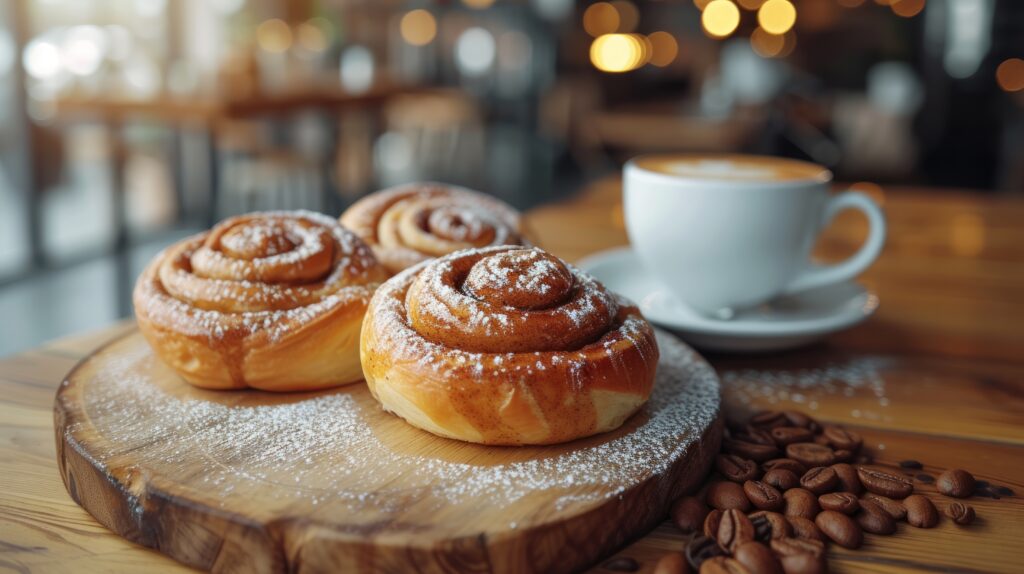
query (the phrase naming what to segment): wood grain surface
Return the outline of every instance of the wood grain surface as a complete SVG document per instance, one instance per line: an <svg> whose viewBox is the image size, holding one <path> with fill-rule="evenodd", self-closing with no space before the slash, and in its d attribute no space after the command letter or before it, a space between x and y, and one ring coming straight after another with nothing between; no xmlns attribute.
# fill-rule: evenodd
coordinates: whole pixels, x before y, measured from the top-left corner
<svg viewBox="0 0 1024 574"><path fill-rule="evenodd" d="M831 548L832 572L1019 572L1024 561L1024 502L1024 252L1024 198L975 195L941 190L887 189L883 198L890 225L890 235L883 257L862 277L880 297L880 311L867 323L810 348L782 354L750 357L708 356L723 378L726 412L735 417L752 408L787 405L809 411L821 420L847 423L864 434L867 445L884 464L912 458L922 461L932 475L947 467L964 467L983 479L1012 488L1017 495L996 500L972 498L980 519L969 527L957 527L946 519L934 530L903 528L893 537L870 536L858 552ZM52 399L60 381L80 358L131 327L124 323L101 332L68 338L0 361L0 569L22 572L164 572L188 569L159 553L128 543L99 524L69 498L60 481L53 444ZM617 180L595 183L576 198L532 212L531 222L541 244L571 260L626 242ZM681 549L687 538L666 522L624 547L600 549L612 556L630 556L639 562L641 572L651 572L657 559L666 551ZM854 216L842 215L817 248L826 260L850 253L865 233L866 225ZM783 382L814 382L796 393Z"/></svg>
<svg viewBox="0 0 1024 574"><path fill-rule="evenodd" d="M417 429L383 410L362 382L327 391L283 394L252 391L218 392L191 387L158 359L138 332L115 341L77 365L58 390L55 411L58 466L68 491L98 521L129 540L156 549L188 565L219 572L402 572L544 572L577 570L602 556L601 548L614 547L656 525L667 502L700 486L721 440L719 383L713 369L672 335L658 333L661 352L654 392L648 405L616 431L559 445L509 448L480 446L442 438Z"/></svg>

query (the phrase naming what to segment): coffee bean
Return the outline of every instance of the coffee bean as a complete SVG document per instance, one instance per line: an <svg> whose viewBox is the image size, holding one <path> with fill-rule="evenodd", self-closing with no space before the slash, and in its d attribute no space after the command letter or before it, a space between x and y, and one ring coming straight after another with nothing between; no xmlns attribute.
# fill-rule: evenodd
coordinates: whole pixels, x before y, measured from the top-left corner
<svg viewBox="0 0 1024 574"><path fill-rule="evenodd" d="M806 472L807 467L801 463L793 459L787 458L776 458L764 462L761 466L763 470L767 472L772 470L779 469L789 470L799 476Z"/></svg>
<svg viewBox="0 0 1024 574"><path fill-rule="evenodd" d="M636 572L639 568L639 564L635 559L628 557L615 557L601 565L603 569L615 572Z"/></svg>
<svg viewBox="0 0 1024 574"><path fill-rule="evenodd" d="M751 417L748 422L750 426L770 429L779 426L784 426L790 423L783 412L777 411L763 411Z"/></svg>
<svg viewBox="0 0 1024 574"><path fill-rule="evenodd" d="M679 552L669 552L661 557L655 566L652 574L689 574L691 570L689 565L686 561L685 557Z"/></svg>
<svg viewBox="0 0 1024 574"><path fill-rule="evenodd" d="M719 545L725 550L730 553L734 551L736 546L743 542L755 540L755 532L754 527L749 518L741 511L735 509L731 509L724 512L718 530L716 539Z"/></svg>
<svg viewBox="0 0 1024 574"><path fill-rule="evenodd" d="M723 440L723 447L726 452L756 461L761 462L766 461L778 455L778 449L773 445L760 444L737 438L727 438Z"/></svg>
<svg viewBox="0 0 1024 574"><path fill-rule="evenodd" d="M931 475L926 473L919 473L914 476L920 482L927 484L931 484L935 482L935 478Z"/></svg>
<svg viewBox="0 0 1024 574"><path fill-rule="evenodd" d="M863 442L861 436L857 433L838 426L826 426L823 431L823 436L825 436L831 446L836 449L843 449L852 451L856 451L860 449Z"/></svg>
<svg viewBox="0 0 1024 574"><path fill-rule="evenodd" d="M799 476L790 470L782 469L772 469L764 474L762 481L782 491L799 486Z"/></svg>
<svg viewBox="0 0 1024 574"><path fill-rule="evenodd" d="M830 539L844 548L853 549L859 548L863 541L863 534L859 525L847 515L835 511L824 510L815 519L815 523L822 532Z"/></svg>
<svg viewBox="0 0 1024 574"><path fill-rule="evenodd" d="M814 438L812 442L819 445L825 446L829 446L828 438L821 434L817 434Z"/></svg>
<svg viewBox="0 0 1024 574"><path fill-rule="evenodd" d="M775 446L776 443L769 429L760 428L752 426L748 426L743 433L740 433L735 436L737 439L752 443L769 446Z"/></svg>
<svg viewBox="0 0 1024 574"><path fill-rule="evenodd" d="M907 514L907 509L902 503L884 496L872 493L865 493L861 499L863 505L863 501L870 501L877 505L890 516L897 521L905 519Z"/></svg>
<svg viewBox="0 0 1024 574"><path fill-rule="evenodd" d="M784 447L789 444L801 442L809 442L813 440L813 435L810 430L802 427L787 427L776 427L771 429L770 434L776 444L780 447Z"/></svg>
<svg viewBox="0 0 1024 574"><path fill-rule="evenodd" d="M797 411L783 411L783 415L787 420L790 426L801 427L806 428L812 431L812 433L817 431L820 427L819 423L809 416Z"/></svg>
<svg viewBox="0 0 1024 574"><path fill-rule="evenodd" d="M827 562L823 543L811 540L789 538L772 540L770 544L772 550L778 558L786 574L822 574L827 572Z"/></svg>
<svg viewBox="0 0 1024 574"><path fill-rule="evenodd" d="M782 574L783 570L777 559L766 545L756 542L746 542L737 546L733 553L733 558L749 570L751 574Z"/></svg>
<svg viewBox="0 0 1024 574"><path fill-rule="evenodd" d="M798 538L817 541L823 543L827 542L827 540L812 520L798 516L790 516L786 517L791 526L794 536Z"/></svg>
<svg viewBox="0 0 1024 574"><path fill-rule="evenodd" d="M801 478L800 481L800 486L815 494L820 495L832 491L839 483L838 476L832 468L827 466L822 466L809 469Z"/></svg>
<svg viewBox="0 0 1024 574"><path fill-rule="evenodd" d="M920 528L931 528L937 525L939 521L939 515L937 509L930 499L917 493L906 498L903 502L907 509L907 522L913 526Z"/></svg>
<svg viewBox="0 0 1024 574"><path fill-rule="evenodd" d="M685 553L687 561L693 569L699 570L703 562L710 558L724 555L725 553L714 539L707 536L699 535L690 540L686 548Z"/></svg>
<svg viewBox="0 0 1024 574"><path fill-rule="evenodd" d="M844 514L851 515L858 511L860 507L857 497L851 493L841 492L833 492L819 496L819 505L825 510L830 510L840 512Z"/></svg>
<svg viewBox="0 0 1024 574"><path fill-rule="evenodd" d="M712 483L709 487L706 494L706 501L711 507L722 510L737 509L747 512L750 508L750 502L746 496L743 487L735 483L723 481Z"/></svg>
<svg viewBox="0 0 1024 574"><path fill-rule="evenodd" d="M838 463L831 466L838 479L838 484L836 488L841 491L859 495L863 492L863 487L857 474L856 470L852 465L844 463Z"/></svg>
<svg viewBox="0 0 1024 574"><path fill-rule="evenodd" d="M708 537L713 538L717 537L717 531L724 511L718 509L714 509L709 512L704 521L702 529L703 534Z"/></svg>
<svg viewBox="0 0 1024 574"><path fill-rule="evenodd" d="M908 479L879 469L868 467L859 467L857 470L860 481L867 490L871 492L892 498L902 499L913 493L913 485Z"/></svg>
<svg viewBox="0 0 1024 574"><path fill-rule="evenodd" d="M790 524L783 515L776 512L768 511L758 511L748 516L755 529L755 539L760 541L765 542L773 538L779 538L792 536L792 528Z"/></svg>
<svg viewBox="0 0 1024 574"><path fill-rule="evenodd" d="M782 508L784 504L782 496L779 491L772 486L760 481L752 481L748 480L743 485L743 490L746 496L754 507L763 510L778 510Z"/></svg>
<svg viewBox="0 0 1024 574"><path fill-rule="evenodd" d="M678 499L674 504L671 510L671 517L673 522L686 534L696 531L701 528L709 510L707 506L697 498L690 496L685 496Z"/></svg>
<svg viewBox="0 0 1024 574"><path fill-rule="evenodd" d="M898 463L901 468L910 469L923 469L923 464L917 460L909 459L907 460L903 460Z"/></svg>
<svg viewBox="0 0 1024 574"><path fill-rule="evenodd" d="M860 502L861 511L855 517L858 523L864 531L872 534L889 535L896 531L896 520L891 516L878 504L868 499L865 499Z"/></svg>
<svg viewBox="0 0 1024 574"><path fill-rule="evenodd" d="M841 463L848 463L854 460L855 455L852 451L844 449L838 449L834 451L835 461Z"/></svg>
<svg viewBox="0 0 1024 574"><path fill-rule="evenodd" d="M715 465L717 470L727 479L734 482L740 483L757 478L759 471L757 464L753 461L736 455L728 454L721 454L716 456Z"/></svg>
<svg viewBox="0 0 1024 574"><path fill-rule="evenodd" d="M973 507L962 502L957 501L949 505L946 509L946 515L959 525L968 525L972 523L976 517L976 513Z"/></svg>
<svg viewBox="0 0 1024 574"><path fill-rule="evenodd" d="M947 496L959 498L969 497L975 491L975 477L967 471L960 469L947 470L940 474L937 480L936 486L939 492Z"/></svg>
<svg viewBox="0 0 1024 574"><path fill-rule="evenodd" d="M812 520L821 510L816 496L808 490L801 488L796 488L788 490L784 494L784 514L787 516L798 516Z"/></svg>
<svg viewBox="0 0 1024 574"><path fill-rule="evenodd" d="M826 466L835 463L834 451L831 448L811 442L812 443L795 443L786 446L786 456L796 460L807 467Z"/></svg>
<svg viewBox="0 0 1024 574"><path fill-rule="evenodd" d="M747 568L733 558L722 556L718 556L709 559L703 563L700 569L700 574L751 574Z"/></svg>

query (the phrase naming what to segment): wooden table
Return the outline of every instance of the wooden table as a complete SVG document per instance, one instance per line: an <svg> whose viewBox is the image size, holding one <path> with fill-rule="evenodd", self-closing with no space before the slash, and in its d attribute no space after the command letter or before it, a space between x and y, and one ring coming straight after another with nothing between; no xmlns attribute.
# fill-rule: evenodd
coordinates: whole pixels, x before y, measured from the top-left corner
<svg viewBox="0 0 1024 574"><path fill-rule="evenodd" d="M880 296L881 308L870 322L808 349L769 356L709 356L725 381L725 399L731 416L753 408L782 405L808 411L821 420L844 423L862 433L879 462L893 464L904 459L920 459L932 475L947 467L966 467L982 479L1012 488L1017 495L996 500L972 498L980 519L971 527L958 527L946 519L935 530L919 530L903 525L895 537L870 536L861 551L829 550L834 572L956 571L1020 572L1024 557L1024 312L1024 199L893 188L884 197L892 234L884 255L863 279ZM72 365L97 345L131 328L127 322L96 333L68 338L0 361L0 571L170 571L186 569L160 554L125 542L104 529L68 498L56 470L51 409L55 389ZM571 260L626 241L617 181L596 183L571 201L533 211L530 219L541 244ZM637 559L646 573L664 551L681 549L686 539L669 522L617 553ZM866 226L854 216L840 218L818 249L826 257L849 253L866 232Z"/></svg>

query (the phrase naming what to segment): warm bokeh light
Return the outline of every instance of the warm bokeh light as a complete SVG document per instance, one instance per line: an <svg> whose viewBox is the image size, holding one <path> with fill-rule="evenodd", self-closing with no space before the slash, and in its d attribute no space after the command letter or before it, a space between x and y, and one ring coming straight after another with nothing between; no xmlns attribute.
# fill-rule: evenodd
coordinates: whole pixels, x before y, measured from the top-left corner
<svg viewBox="0 0 1024 574"><path fill-rule="evenodd" d="M281 53L286 51L290 48L293 38L291 29L283 20L277 19L273 19L262 22L258 27L256 31L256 37L258 45L265 51L273 53Z"/></svg>
<svg viewBox="0 0 1024 574"><path fill-rule="evenodd" d="M635 31L638 25L640 17L639 10L635 4L626 0L616 0L611 3L618 15L619 21L618 27L615 31L623 33L629 33Z"/></svg>
<svg viewBox="0 0 1024 574"><path fill-rule="evenodd" d="M405 14L400 21L400 32L403 39L408 43L415 46L422 46L428 44L435 38L437 30L437 25L434 17L431 13L424 9L415 9Z"/></svg>
<svg viewBox="0 0 1024 574"><path fill-rule="evenodd" d="M792 3L787 0L767 0L758 11L758 21L761 27L768 33L779 35L784 34L792 28L796 20L796 10Z"/></svg>
<svg viewBox="0 0 1024 574"><path fill-rule="evenodd" d="M962 213L954 216L952 220L950 239L952 251L958 255L970 257L980 255L984 249L986 241L985 232L985 222L979 215L972 213Z"/></svg>
<svg viewBox="0 0 1024 574"><path fill-rule="evenodd" d="M494 0L462 0L462 3L466 6L470 8L477 9L484 9L490 7L494 2Z"/></svg>
<svg viewBox="0 0 1024 574"><path fill-rule="evenodd" d="M890 6L891 10L897 15L908 18L918 15L924 8L927 0L894 0Z"/></svg>
<svg viewBox="0 0 1024 574"><path fill-rule="evenodd" d="M704 9L701 20L703 28L707 34L715 38L723 38L728 36L734 32L738 26L740 18L739 10L735 4L729 0L713 0Z"/></svg>
<svg viewBox="0 0 1024 574"><path fill-rule="evenodd" d="M595 39L591 46L590 53L591 61L596 68L605 72L618 73L634 70L647 62L651 55L651 46L643 36L631 34L606 34Z"/></svg>
<svg viewBox="0 0 1024 574"><path fill-rule="evenodd" d="M328 32L330 24L325 19L317 17L309 20L303 23L298 27L296 35L298 44L303 48L311 52L323 52L328 46Z"/></svg>
<svg viewBox="0 0 1024 574"><path fill-rule="evenodd" d="M754 11L758 10L760 7L766 0L737 0L737 3L743 8L747 10Z"/></svg>
<svg viewBox="0 0 1024 574"><path fill-rule="evenodd" d="M678 44L676 40L670 33L662 31L657 31L648 36L652 51L650 59L650 64L659 67L664 67L670 65L676 58L678 54Z"/></svg>
<svg viewBox="0 0 1024 574"><path fill-rule="evenodd" d="M751 35L750 41L753 49L758 55L768 58L777 57L782 53L785 46L785 36L770 34L758 26Z"/></svg>
<svg viewBox="0 0 1024 574"><path fill-rule="evenodd" d="M595 38L605 34L615 33L618 30L620 23L619 13L613 5L607 2L598 2L589 6L583 14L583 26L585 31L590 35Z"/></svg>
<svg viewBox="0 0 1024 574"><path fill-rule="evenodd" d="M1017 58L1010 58L1002 62L998 67L996 71L996 78L999 85L1004 91L1011 92L1015 92L1024 89L1024 60Z"/></svg>

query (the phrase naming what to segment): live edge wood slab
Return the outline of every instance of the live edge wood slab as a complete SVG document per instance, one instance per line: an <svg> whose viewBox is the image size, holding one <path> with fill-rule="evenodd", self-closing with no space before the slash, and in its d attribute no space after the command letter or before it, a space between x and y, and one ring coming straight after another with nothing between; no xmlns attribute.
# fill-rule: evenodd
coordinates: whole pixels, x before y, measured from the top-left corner
<svg viewBox="0 0 1024 574"><path fill-rule="evenodd" d="M862 279L880 296L880 310L868 323L807 349L779 355L742 357L707 356L723 378L725 414L738 417L750 409L780 407L809 410L820 420L845 424L863 434L866 444L880 462L894 466L903 459L920 459L932 475L943 468L966 467L981 479L1011 487L1017 494L998 500L971 498L980 519L965 529L945 519L936 530L918 530L904 526L895 537L868 536L864 547L856 552L830 548L831 572L1020 572L1024 559L1024 498L1024 261L1024 197L979 195L946 190L886 189L883 199L891 231L884 254ZM65 339L0 360L0 572L183 572L192 570L155 551L128 542L101 525L69 497L61 481L54 444L53 397L60 383L75 364L106 342L133 329L129 322L96 332ZM626 243L618 181L610 180L594 184L573 199L532 212L529 219L540 243L569 260ZM639 561L640 572L650 573L663 552L681 549L687 538L667 521L625 546L600 549L608 556L628 556ZM864 223L843 213L817 250L827 258L848 254L864 236ZM832 385L811 386L785 398L764 375L816 378ZM851 374L861 373L884 384L884 408L872 384L850 386ZM750 390L765 388L771 392L752 397ZM600 559L592 571L603 572Z"/></svg>

